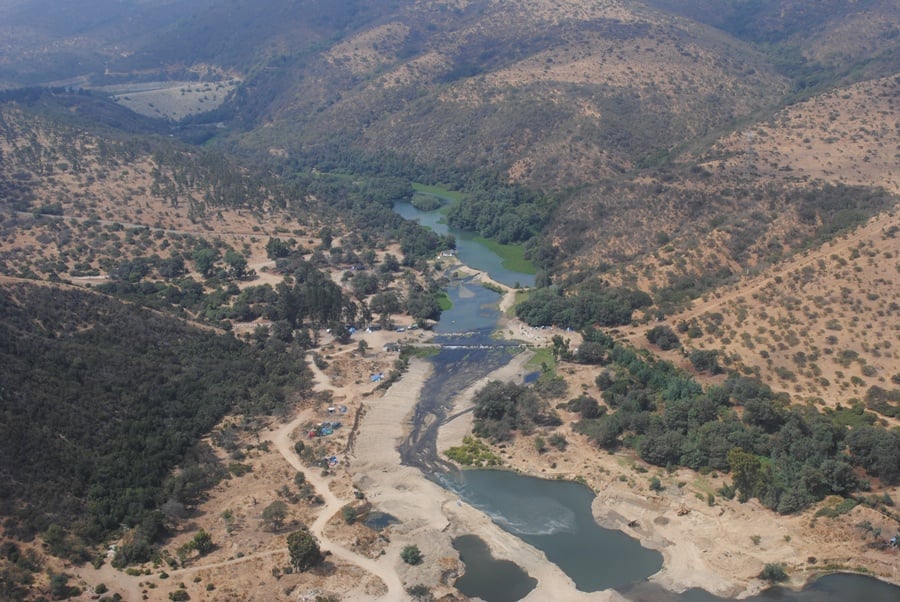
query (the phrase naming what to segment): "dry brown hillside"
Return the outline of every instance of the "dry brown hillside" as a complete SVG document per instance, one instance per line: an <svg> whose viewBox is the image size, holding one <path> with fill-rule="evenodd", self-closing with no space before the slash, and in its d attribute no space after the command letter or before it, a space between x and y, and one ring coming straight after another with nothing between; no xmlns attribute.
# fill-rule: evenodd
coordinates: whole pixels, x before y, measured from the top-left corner
<svg viewBox="0 0 900 602"><path fill-rule="evenodd" d="M786 78L775 73L761 52L714 29L632 3L553 0L461 4L457 12L449 12L444 3L417 3L402 10L394 20L369 26L305 63L297 78L285 82L264 118L279 127L258 129L240 143L259 148L262 144L289 154L310 152L309 145L326 147L322 137L365 152L392 152L425 163L451 164L465 169L491 167L508 173L512 179L541 186L563 187L615 175L664 149L678 146L686 136L705 134L763 107L774 106L791 85Z"/></svg>
<svg viewBox="0 0 900 602"><path fill-rule="evenodd" d="M189 258L199 240L206 239L223 249L232 248L246 257L249 268L258 270L267 262L265 246L270 235L300 235L319 226L311 213L299 214L273 210L273 195L262 182L252 180L230 163L216 164L199 151L174 151L167 144L155 148L146 141L122 141L99 136L7 105L0 110L0 151L4 159L5 192L0 208L0 272L8 276L82 278L100 277L127 260L155 256L165 259L177 255ZM256 209L216 204L229 194L239 195L242 202L256 198Z"/></svg>
<svg viewBox="0 0 900 602"><path fill-rule="evenodd" d="M606 277L616 281L630 281L645 289L697 288L696 282L715 276L711 284L742 275L747 269L763 269L848 227L881 210L893 207L900 189L900 127L896 102L900 95L900 80L894 75L824 93L781 110L771 118L726 135L698 157L688 155L672 167L646 173L630 181L612 181L582 191L572 197L556 217L553 228L556 241L572 255L572 264L583 267L602 265L619 266Z"/></svg>
<svg viewBox="0 0 900 602"><path fill-rule="evenodd" d="M816 180L853 185L880 186L893 193L900 193L900 75L871 80L823 94L781 110L770 119L747 127L720 140L701 161L712 172L750 173L760 178L805 182Z"/></svg>
<svg viewBox="0 0 900 602"><path fill-rule="evenodd" d="M865 399L871 386L895 390L900 377L900 212L884 212L856 230L784 262L758 276L741 280L736 285L716 290L695 301L689 309L667 317L662 324L668 324L677 332L685 350L664 353L689 368L688 353L697 349L718 351L721 364L758 376L776 390L788 392L798 401L804 400L833 408ZM644 335L656 321L628 329L628 338L636 345L652 348Z"/></svg>

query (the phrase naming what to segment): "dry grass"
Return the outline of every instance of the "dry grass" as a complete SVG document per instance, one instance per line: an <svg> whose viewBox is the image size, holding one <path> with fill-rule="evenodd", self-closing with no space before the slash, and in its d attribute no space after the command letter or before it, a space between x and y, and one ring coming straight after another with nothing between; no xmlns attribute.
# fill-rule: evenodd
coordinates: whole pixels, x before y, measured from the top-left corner
<svg viewBox="0 0 900 602"><path fill-rule="evenodd" d="M750 172L764 178L805 182L816 180L854 185L879 186L900 195L900 77L890 76L826 93L780 111L770 120L756 124L722 139L710 150L710 156L721 155L721 159L708 159L705 164L710 171Z"/></svg>
<svg viewBox="0 0 900 602"><path fill-rule="evenodd" d="M113 100L137 113L147 116L177 121L189 116L213 110L219 107L240 83L239 78L220 81L208 82L160 82L149 84L137 84L132 86L116 87L106 90L113 94Z"/></svg>
<svg viewBox="0 0 900 602"><path fill-rule="evenodd" d="M719 350L722 361L729 366L757 376L777 390L788 392L798 401L806 400L832 408L863 399L869 387L895 388L891 378L900 373L900 312L897 303L900 278L900 213L883 213L855 231L795 257L758 276L742 280L734 286L716 290L695 301L692 307L665 319L675 329L681 324L699 326L696 339L680 334L686 352L693 349ZM628 329L628 339L637 346L650 347L644 336L649 324ZM690 364L680 352L669 352L669 356L687 368Z"/></svg>

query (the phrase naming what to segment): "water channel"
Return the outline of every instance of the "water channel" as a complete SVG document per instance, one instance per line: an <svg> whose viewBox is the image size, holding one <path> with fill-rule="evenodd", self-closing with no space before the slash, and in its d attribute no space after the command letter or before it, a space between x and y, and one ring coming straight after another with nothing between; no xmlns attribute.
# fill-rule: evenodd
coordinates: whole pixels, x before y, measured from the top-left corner
<svg viewBox="0 0 900 602"><path fill-rule="evenodd" d="M497 307L500 295L469 279L453 281L447 291L453 303L436 328L441 349L431 359L435 367L416 407L412 432L400 446L402 463L419 467L427 477L458 494L462 499L487 514L497 525L539 549L573 580L578 590L591 591L614 588L629 599L644 602L721 602L726 600L697 589L678 594L667 591L647 580L662 567L662 556L619 531L601 528L591 515L592 491L577 483L528 477L507 471L478 470L458 472L435 452L437 429L455 416L450 415L450 400L474 382L507 363L523 349L518 343L490 337L500 316ZM463 594L493 602L513 602L527 595L537 583L515 564L493 558L484 542L474 535L457 538L454 544L466 566L466 575L455 584ZM800 592L775 587L749 599L754 601L827 602L850 601L883 602L900 600L900 588L865 576L849 574L829 574L817 580ZM494 253L476 241L457 236L460 260L476 257L473 267L486 271L496 279L500 275L487 259ZM423 225L430 225L412 205L398 203L398 212L405 217L418 217ZM501 277L526 282L526 275L507 271ZM437 212L429 212L437 225Z"/></svg>
<svg viewBox="0 0 900 602"><path fill-rule="evenodd" d="M408 202L396 202L393 207L396 212L406 219L414 220L442 235L451 234L456 238L457 248L456 253L461 262L475 269L487 272L493 280L509 286L519 285L529 287L534 285L535 275L512 271L504 266L502 258L478 241L476 236L471 233L450 228L443 220L443 215L438 211L421 211Z"/></svg>

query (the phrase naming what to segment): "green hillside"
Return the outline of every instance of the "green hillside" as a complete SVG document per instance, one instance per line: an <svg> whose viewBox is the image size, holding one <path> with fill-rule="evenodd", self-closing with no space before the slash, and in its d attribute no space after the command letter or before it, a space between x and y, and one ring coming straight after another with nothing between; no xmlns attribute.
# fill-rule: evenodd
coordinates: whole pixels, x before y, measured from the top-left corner
<svg viewBox="0 0 900 602"><path fill-rule="evenodd" d="M153 524L156 510L165 502L189 507L202 499L204 489L223 477L217 457L197 442L227 413L262 415L278 412L294 401L311 382L301 355L277 340L255 348L227 334L203 330L179 320L95 293L6 280L0 288L0 360L5 368L0 375L0 472L0 513L13 519L6 524L6 533L27 539L56 525L75 535L77 539L66 539L54 553L84 558L81 545L97 543L121 527ZM143 532L150 542L161 534L162 524ZM183 469L172 477L176 465Z"/></svg>

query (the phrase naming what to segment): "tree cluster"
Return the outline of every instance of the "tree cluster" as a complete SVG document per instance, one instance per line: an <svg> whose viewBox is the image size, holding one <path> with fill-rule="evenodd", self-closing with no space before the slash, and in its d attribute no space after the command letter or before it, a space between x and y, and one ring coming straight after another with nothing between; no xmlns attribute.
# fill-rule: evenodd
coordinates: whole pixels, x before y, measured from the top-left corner
<svg viewBox="0 0 900 602"><path fill-rule="evenodd" d="M467 195L461 200L450 207L447 217L449 225L455 228L477 233L481 236L506 244L522 243L537 235L546 223L555 205L553 200L536 191L517 186L504 185L494 182L482 187L479 180L473 180Z"/></svg>
<svg viewBox="0 0 900 602"><path fill-rule="evenodd" d="M900 433L877 426L863 426L850 429L810 407L790 406L787 394L775 394L768 386L748 378L731 375L722 386L703 387L668 361L660 361L620 345L599 331L586 330L583 339L599 343L608 348L610 367L596 378L604 401L611 411L591 418L583 413L575 428L608 450L623 445L633 447L646 462L664 467L684 466L694 469L731 470L734 486L744 499L755 497L768 507L784 514L798 511L829 494L848 495L864 486L853 467L858 466L889 484L900 481ZM592 404L585 399L571 405L593 414Z"/></svg>
<svg viewBox="0 0 900 602"><path fill-rule="evenodd" d="M590 326L618 326L630 323L634 310L651 304L652 300L647 294L640 291L614 287L596 286L590 286L569 290L559 287L540 288L534 291L529 298L516 306L516 315L531 326L546 326L555 325L560 327L578 329Z"/></svg>
<svg viewBox="0 0 900 602"><path fill-rule="evenodd" d="M530 387L513 383L506 383L499 381L491 381L475 394L474 401L474 434L495 441L508 440L512 435L512 430L527 434L532 432L535 426L557 426L562 423L559 417Z"/></svg>
<svg viewBox="0 0 900 602"><path fill-rule="evenodd" d="M179 320L93 293L21 284L0 289L0 359L5 367L0 376L0 513L13 517L6 532L23 537L50 530L54 524L66 526L65 531L84 543L97 543L123 525L137 528L133 543L122 558L147 559L150 545L164 534L169 517L157 509L170 507L173 516L202 500L203 490L225 476L213 452L197 443L229 411L253 414L274 412L288 403L288 394L309 386L310 377L300 352L282 345L247 346L233 337L189 327ZM62 536L60 548L77 554L77 544Z"/></svg>

